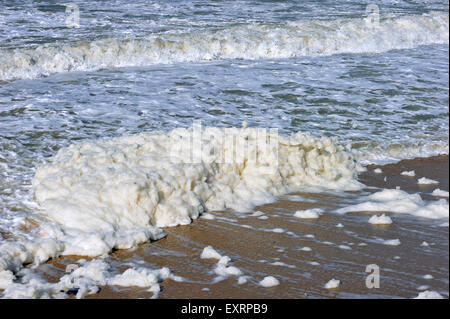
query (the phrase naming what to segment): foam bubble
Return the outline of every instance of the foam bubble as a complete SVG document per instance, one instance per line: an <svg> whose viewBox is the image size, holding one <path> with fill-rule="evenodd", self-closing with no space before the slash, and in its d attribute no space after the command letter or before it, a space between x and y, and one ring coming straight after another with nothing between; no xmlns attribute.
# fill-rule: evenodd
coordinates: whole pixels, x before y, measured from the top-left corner
<svg viewBox="0 0 450 319"><path fill-rule="evenodd" d="M414 177L416 175L414 170L410 171L405 171L401 172L401 175L412 177Z"/></svg>
<svg viewBox="0 0 450 319"><path fill-rule="evenodd" d="M324 211L323 209L317 208L312 208L314 209L300 210L296 211L294 215L295 217L303 219L316 219L320 217L320 216Z"/></svg>
<svg viewBox="0 0 450 319"><path fill-rule="evenodd" d="M440 183L438 181L426 178L427 177L423 177L419 179L417 183L418 184L423 185L436 184Z"/></svg>
<svg viewBox="0 0 450 319"><path fill-rule="evenodd" d="M264 279L259 282L259 285L265 287L272 287L276 286L280 284L279 280L272 276L266 276Z"/></svg>
<svg viewBox="0 0 450 319"><path fill-rule="evenodd" d="M374 224L392 224L392 219L384 214L383 214L379 216L375 215L373 215L368 221L369 223Z"/></svg>
<svg viewBox="0 0 450 319"><path fill-rule="evenodd" d="M433 197L434 196L439 197L444 197L448 198L449 196L449 192L447 191L442 190L438 188L436 189L432 192Z"/></svg>
<svg viewBox="0 0 450 319"><path fill-rule="evenodd" d="M204 248L201 254L201 258L204 259L216 259L220 260L222 257L222 255L217 252L212 246L208 246Z"/></svg>
<svg viewBox="0 0 450 319"><path fill-rule="evenodd" d="M329 289L334 289L338 288L340 284L340 280L334 279L332 279L326 283L324 287L324 288Z"/></svg>
<svg viewBox="0 0 450 319"><path fill-rule="evenodd" d="M420 292L417 297L413 298L416 299L444 299L444 297L437 292L436 291L432 291L426 290L428 291Z"/></svg>
<svg viewBox="0 0 450 319"><path fill-rule="evenodd" d="M248 279L248 277L246 276L239 276L238 281L238 285L241 285L247 283Z"/></svg>
<svg viewBox="0 0 450 319"><path fill-rule="evenodd" d="M130 287L128 286L145 287L156 288L156 284L170 277L170 270L165 267L158 270L153 270L145 268L136 268L138 269L131 268L127 269L124 273L117 275L113 277L108 280L108 284L112 285ZM155 290L151 292L156 292Z"/></svg>

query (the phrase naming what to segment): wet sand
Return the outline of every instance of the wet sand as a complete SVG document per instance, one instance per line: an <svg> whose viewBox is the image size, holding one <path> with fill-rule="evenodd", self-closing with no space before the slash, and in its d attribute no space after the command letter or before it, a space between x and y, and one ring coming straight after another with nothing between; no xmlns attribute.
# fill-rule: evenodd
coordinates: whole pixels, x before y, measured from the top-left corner
<svg viewBox="0 0 450 319"><path fill-rule="evenodd" d="M368 187L362 191L348 193L345 197L334 194L290 194L302 197L285 196L275 203L257 207L253 212L242 214L231 212L214 212L215 220L197 219L191 225L166 228L167 236L159 241L144 244L134 251L115 251L107 260L121 272L131 267L147 267L151 269L167 267L175 274L184 278L183 283L168 279L162 282L159 298L409 298L417 296L421 289L436 290L448 299L449 281L449 228L440 226L445 221L425 219L404 214L400 216L391 214L394 223L386 226L368 224L368 219L376 212L339 215L330 212L337 208L351 205L356 198L384 188L394 188L398 186L409 193L419 193L424 200L437 200L430 193L436 188L449 191L448 173L449 169L448 155L438 157L407 160L384 166L372 166L358 178ZM213 271L217 260L200 259L203 248L208 245L232 259L233 265L239 268L249 281L239 286L236 275L217 282L213 281L217 276ZM107 286L87 298L150 298L154 294L143 288L128 288ZM77 257L62 257L48 262L39 269L50 281L55 282L64 272L66 265L75 262ZM370 264L376 264L380 269L380 288L367 289L365 267ZM319 219L299 219L293 216L295 211L315 207L325 208L325 212ZM257 284L266 276L274 276L281 282L277 287L265 288ZM424 176L439 181L439 185L417 185L417 179ZM325 289L324 285L331 279L337 279L342 282L337 289ZM379 239L400 239L401 245L391 246L380 243ZM416 177L401 176L400 172L415 170ZM261 211L267 219L251 216L254 211ZM383 170L381 174L374 173L374 169L379 167ZM434 279L423 279L426 274L432 275ZM427 248L421 245L424 241L428 243ZM301 250L308 246L310 250Z"/></svg>

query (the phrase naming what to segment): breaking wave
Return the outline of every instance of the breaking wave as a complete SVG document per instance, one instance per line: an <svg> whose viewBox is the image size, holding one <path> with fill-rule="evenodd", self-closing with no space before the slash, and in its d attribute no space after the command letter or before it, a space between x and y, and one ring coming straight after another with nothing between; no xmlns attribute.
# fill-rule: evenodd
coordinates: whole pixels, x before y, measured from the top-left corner
<svg viewBox="0 0 450 319"><path fill-rule="evenodd" d="M143 39L107 39L70 44L50 45L41 45L34 48L19 48L11 50L0 50L0 80L28 79L55 73L75 71L89 71L112 67L142 66L146 65L227 59L250 59L285 58L353 53L377 53L397 49L406 49L424 45L448 43L449 33L448 14L433 12L428 14L387 18L382 18L378 26L367 24L365 19L341 19L330 21L315 20L292 22L284 24L254 24L231 26L218 29L207 29L175 34L171 33L152 34Z"/></svg>

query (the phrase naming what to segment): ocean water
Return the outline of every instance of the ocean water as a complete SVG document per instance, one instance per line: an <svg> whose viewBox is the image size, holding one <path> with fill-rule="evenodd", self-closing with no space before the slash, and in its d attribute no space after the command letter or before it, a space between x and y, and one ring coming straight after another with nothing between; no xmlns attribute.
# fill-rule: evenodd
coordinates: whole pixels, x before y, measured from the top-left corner
<svg viewBox="0 0 450 319"><path fill-rule="evenodd" d="M230 1L118 1L72 1L74 10L66 12L67 6L57 1L0 1L0 232L6 245L11 237L21 248L3 248L0 269L15 274L25 262L43 263L48 257L73 253L96 255L117 248L127 248L160 236L158 227L186 224L199 216L198 205L202 210L240 208L243 200L264 203L306 184L312 176L321 175L321 187L341 176L354 178L364 165L390 163L405 159L448 154L449 144L449 41L448 1ZM241 127L275 129L283 138L299 133L308 135L294 140L316 150L303 166L304 170L279 179L261 180L267 174L256 169L243 174L240 167L205 166L192 173L192 165L166 166L170 136L176 129L189 129L195 121L205 127L220 129ZM129 197L147 197L155 186L159 193L156 204L129 204ZM214 202L181 184L182 179L215 193ZM73 221L81 216L89 216L99 223L85 229ZM37 239L53 240L50 246L31 247L25 243ZM142 144L151 155L151 160L129 148ZM296 167L289 155L277 159ZM448 202L443 198L438 204L448 211ZM131 184L139 186L133 194L127 193ZM98 189L108 184L116 193ZM91 254L88 242L100 248ZM225 145L212 143L212 148L223 150ZM348 190L349 182L339 184L342 190ZM37 228L27 231L30 219ZM144 218L133 219L142 209ZM85 205L67 207L71 201ZM109 216L112 207L123 207ZM231 179L240 174L244 177L237 182ZM86 239L84 243L75 242L77 237ZM221 185L231 186L231 194ZM304 154L289 151L293 157ZM348 156L356 165L347 163ZM415 203L422 208L429 204Z"/></svg>

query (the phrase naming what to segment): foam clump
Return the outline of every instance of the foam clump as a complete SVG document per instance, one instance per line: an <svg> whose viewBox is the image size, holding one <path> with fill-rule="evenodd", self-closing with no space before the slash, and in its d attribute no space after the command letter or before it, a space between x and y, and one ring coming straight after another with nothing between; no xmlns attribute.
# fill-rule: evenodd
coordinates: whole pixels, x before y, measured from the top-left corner
<svg viewBox="0 0 450 319"><path fill-rule="evenodd" d="M433 197L434 196L439 197L444 197L449 198L449 192L447 191L442 190L438 188L436 189L432 192Z"/></svg>
<svg viewBox="0 0 450 319"><path fill-rule="evenodd" d="M386 214L383 214L379 216L377 215L373 215L368 221L369 223L374 224L379 224L384 225L391 224L393 223L391 218L390 217L385 215Z"/></svg>
<svg viewBox="0 0 450 319"><path fill-rule="evenodd" d="M107 276L109 265L102 260L98 259L87 263L82 266L76 266L72 272L63 276L57 283L49 283L35 274L29 269L23 269L19 272L21 276L20 282L12 282L4 287L3 298L23 299L32 298L34 299L67 298L71 291L75 292L75 297L79 299L91 294L97 293L99 290L98 286L106 284Z"/></svg>
<svg viewBox="0 0 450 319"><path fill-rule="evenodd" d="M426 178L427 177L423 177L418 180L417 184L423 185L438 184L439 184L439 182L435 180Z"/></svg>
<svg viewBox="0 0 450 319"><path fill-rule="evenodd" d="M420 292L417 297L413 298L416 299L444 299L444 297L442 295L435 291L431 291L427 290L428 291Z"/></svg>
<svg viewBox="0 0 450 319"><path fill-rule="evenodd" d="M401 175L405 176L414 177L416 175L414 170L410 171L405 171L401 172Z"/></svg>
<svg viewBox="0 0 450 319"><path fill-rule="evenodd" d="M272 287L276 286L280 284L279 280L272 276L267 276L264 278L259 283L259 285L263 287Z"/></svg>
<svg viewBox="0 0 450 319"><path fill-rule="evenodd" d="M324 287L324 288L329 289L334 289L338 288L340 284L340 280L334 279L332 279L326 283Z"/></svg>
<svg viewBox="0 0 450 319"><path fill-rule="evenodd" d="M391 239L389 240L385 240L381 241L382 244L392 246L397 246L401 245L401 241L398 239Z"/></svg>
<svg viewBox="0 0 450 319"><path fill-rule="evenodd" d="M216 251L212 246L208 246L203 249L201 256L202 259L217 259L218 261L215 266L214 273L219 276L219 280L226 277L231 276L239 276L245 279L245 276L241 276L243 272L238 268L229 264L233 261L229 256L223 256ZM244 279L238 279L241 281Z"/></svg>
<svg viewBox="0 0 450 319"><path fill-rule="evenodd" d="M153 270L145 268L140 268L136 269L132 268L127 269L124 273L115 276L109 279L108 282L109 285L123 286L127 287L131 286L140 287L149 287L151 292L158 293L160 290L159 283L169 278L170 274L170 270L166 267L157 270Z"/></svg>
<svg viewBox="0 0 450 319"><path fill-rule="evenodd" d="M130 286L143 287L149 287L156 297L159 290L159 283L172 275L169 269L165 267L157 270L152 270L145 268L130 268L121 274L114 274L108 263L102 259L95 259L88 262L81 262L68 266L66 275L62 276L57 283L49 283L35 274L29 269L22 269L20 272L21 277L19 283L13 282L18 279L11 271L4 271L0 272L0 289L4 289L3 298L46 298L68 298L70 294L74 293L77 299L83 298L88 295L95 294L100 290L99 286L112 285L130 287Z"/></svg>
<svg viewBox="0 0 450 319"><path fill-rule="evenodd" d="M319 218L324 211L323 209L317 208L312 208L314 209L300 210L296 211L294 215L296 217L302 219L315 219Z"/></svg>
<svg viewBox="0 0 450 319"><path fill-rule="evenodd" d="M17 272L23 267L23 264L31 264L36 266L51 258L59 256L65 250L65 245L59 240L52 238L37 238L32 241L15 241L17 242L6 241L0 244L0 272L10 270L8 271Z"/></svg>
<svg viewBox="0 0 450 319"><path fill-rule="evenodd" d="M240 276L242 275L242 271L238 268L229 264L232 262L232 261L230 257L226 256L222 256L217 263L214 269L214 273L218 275L219 280L225 278L229 276Z"/></svg>
<svg viewBox="0 0 450 319"><path fill-rule="evenodd" d="M201 254L201 259L219 259L219 261L222 257L222 255L217 252L212 246L208 246L204 248Z"/></svg>
<svg viewBox="0 0 450 319"><path fill-rule="evenodd" d="M248 282L248 277L246 276L240 276L238 279L238 285L240 285L244 284Z"/></svg>

